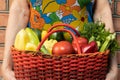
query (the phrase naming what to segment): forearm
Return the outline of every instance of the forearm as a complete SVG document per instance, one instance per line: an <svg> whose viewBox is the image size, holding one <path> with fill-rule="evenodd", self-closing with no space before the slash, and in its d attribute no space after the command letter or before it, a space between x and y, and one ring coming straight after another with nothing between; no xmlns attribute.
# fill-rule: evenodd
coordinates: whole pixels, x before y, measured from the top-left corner
<svg viewBox="0 0 120 80"><path fill-rule="evenodd" d="M108 0L96 0L96 5L95 3L96 7L94 13L94 18L93 16L94 20L95 21L100 20L105 23L105 27L106 26L105 28L108 30L110 30L110 32L114 32L113 24L112 15L110 7Z"/></svg>
<svg viewBox="0 0 120 80"><path fill-rule="evenodd" d="M105 1L101 0L96 0L96 7L94 17L94 21L96 21L100 19L101 21L105 23L105 26L106 30L111 30L109 31L113 33L114 31L114 30L112 18L112 15L110 7L108 0L103 0ZM109 73L113 74L109 76L117 76L117 64L116 55L111 57L111 61L110 72Z"/></svg>
<svg viewBox="0 0 120 80"><path fill-rule="evenodd" d="M17 33L20 29L25 28L27 25L28 20L29 16L29 11L26 4L26 6L20 5L22 4L20 1L19 5L17 1L14 1L11 7L9 16L8 23L6 31L5 42L5 46L4 55L2 69L11 69L12 65L12 61L11 63L12 60L10 52L10 48L14 43L15 37ZM26 0L22 1L25 2L25 1ZM19 1L21 0L17 0ZM24 7L21 7L22 6Z"/></svg>

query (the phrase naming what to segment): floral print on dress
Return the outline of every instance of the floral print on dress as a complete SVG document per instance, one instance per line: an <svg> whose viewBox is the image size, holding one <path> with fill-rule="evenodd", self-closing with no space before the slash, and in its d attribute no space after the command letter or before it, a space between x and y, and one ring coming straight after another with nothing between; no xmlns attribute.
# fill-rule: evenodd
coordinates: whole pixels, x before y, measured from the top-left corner
<svg viewBox="0 0 120 80"><path fill-rule="evenodd" d="M77 19L78 20L74 20L74 21L70 23L70 25L77 29L79 31L81 31L83 28L84 23L87 23L88 21L88 17L87 13L89 12L86 11L86 7L84 7L80 12L74 11L73 10L73 14Z"/></svg>
<svg viewBox="0 0 120 80"><path fill-rule="evenodd" d="M63 13L63 17L64 16L71 14L73 10L77 10L79 13L80 9L80 6L78 5L74 5L76 1L77 0L67 0L67 3L63 5L60 5L60 9Z"/></svg>
<svg viewBox="0 0 120 80"><path fill-rule="evenodd" d="M92 6L89 4L93 4L93 1L91 0L29 0L31 5L30 6L31 11L30 18L30 26L33 28L43 29L48 30L53 24L60 23L64 23L72 25L73 27L79 30L82 30L84 23L88 22L89 21L91 20L88 18L92 18L91 15L91 13L89 13L91 10ZM87 6L90 5L91 7L91 8ZM37 11L32 11L35 10ZM83 5L80 5L81 4Z"/></svg>

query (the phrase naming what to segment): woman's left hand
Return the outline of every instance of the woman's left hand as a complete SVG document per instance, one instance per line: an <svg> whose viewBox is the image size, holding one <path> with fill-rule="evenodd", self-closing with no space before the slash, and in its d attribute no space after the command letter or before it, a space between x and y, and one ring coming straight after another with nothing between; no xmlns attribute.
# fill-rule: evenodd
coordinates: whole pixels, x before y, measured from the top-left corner
<svg viewBox="0 0 120 80"><path fill-rule="evenodd" d="M105 80L117 80L117 72L112 71L108 73Z"/></svg>
<svg viewBox="0 0 120 80"><path fill-rule="evenodd" d="M117 59L116 54L115 56L111 56L111 64L110 68L111 66L109 73L107 75L105 80L117 80L118 70L117 61L116 57Z"/></svg>

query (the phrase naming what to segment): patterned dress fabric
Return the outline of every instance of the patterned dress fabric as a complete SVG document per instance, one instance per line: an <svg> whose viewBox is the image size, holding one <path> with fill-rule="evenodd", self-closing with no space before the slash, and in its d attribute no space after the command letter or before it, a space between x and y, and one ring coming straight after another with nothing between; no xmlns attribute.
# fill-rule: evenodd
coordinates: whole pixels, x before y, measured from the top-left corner
<svg viewBox="0 0 120 80"><path fill-rule="evenodd" d="M62 23L69 24L75 28L79 30L82 30L84 23L90 22L94 21L92 19L92 13L93 15L92 9L94 4L94 0L29 0L30 6L30 19L29 26L33 28L48 30L49 28L50 27L55 24Z"/></svg>

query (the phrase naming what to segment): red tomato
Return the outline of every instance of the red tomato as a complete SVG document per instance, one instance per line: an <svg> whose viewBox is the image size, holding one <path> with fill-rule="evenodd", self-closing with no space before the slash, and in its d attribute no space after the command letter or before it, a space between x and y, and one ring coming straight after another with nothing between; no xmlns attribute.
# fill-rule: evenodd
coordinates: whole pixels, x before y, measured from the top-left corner
<svg viewBox="0 0 120 80"><path fill-rule="evenodd" d="M80 49L83 45L84 46L88 44L88 40L84 37L77 37L77 40L79 44ZM72 44L72 45L75 51L76 54L77 52L77 50L76 43L73 39Z"/></svg>
<svg viewBox="0 0 120 80"><path fill-rule="evenodd" d="M71 43L67 41L61 41L59 42L58 42L54 45L52 50L52 54L56 56L62 55L66 55L74 53L74 51L73 47Z"/></svg>
<svg viewBox="0 0 120 80"><path fill-rule="evenodd" d="M77 40L80 46L81 45L88 44L88 40L84 37L77 37ZM76 43L73 39L72 44L76 44Z"/></svg>

